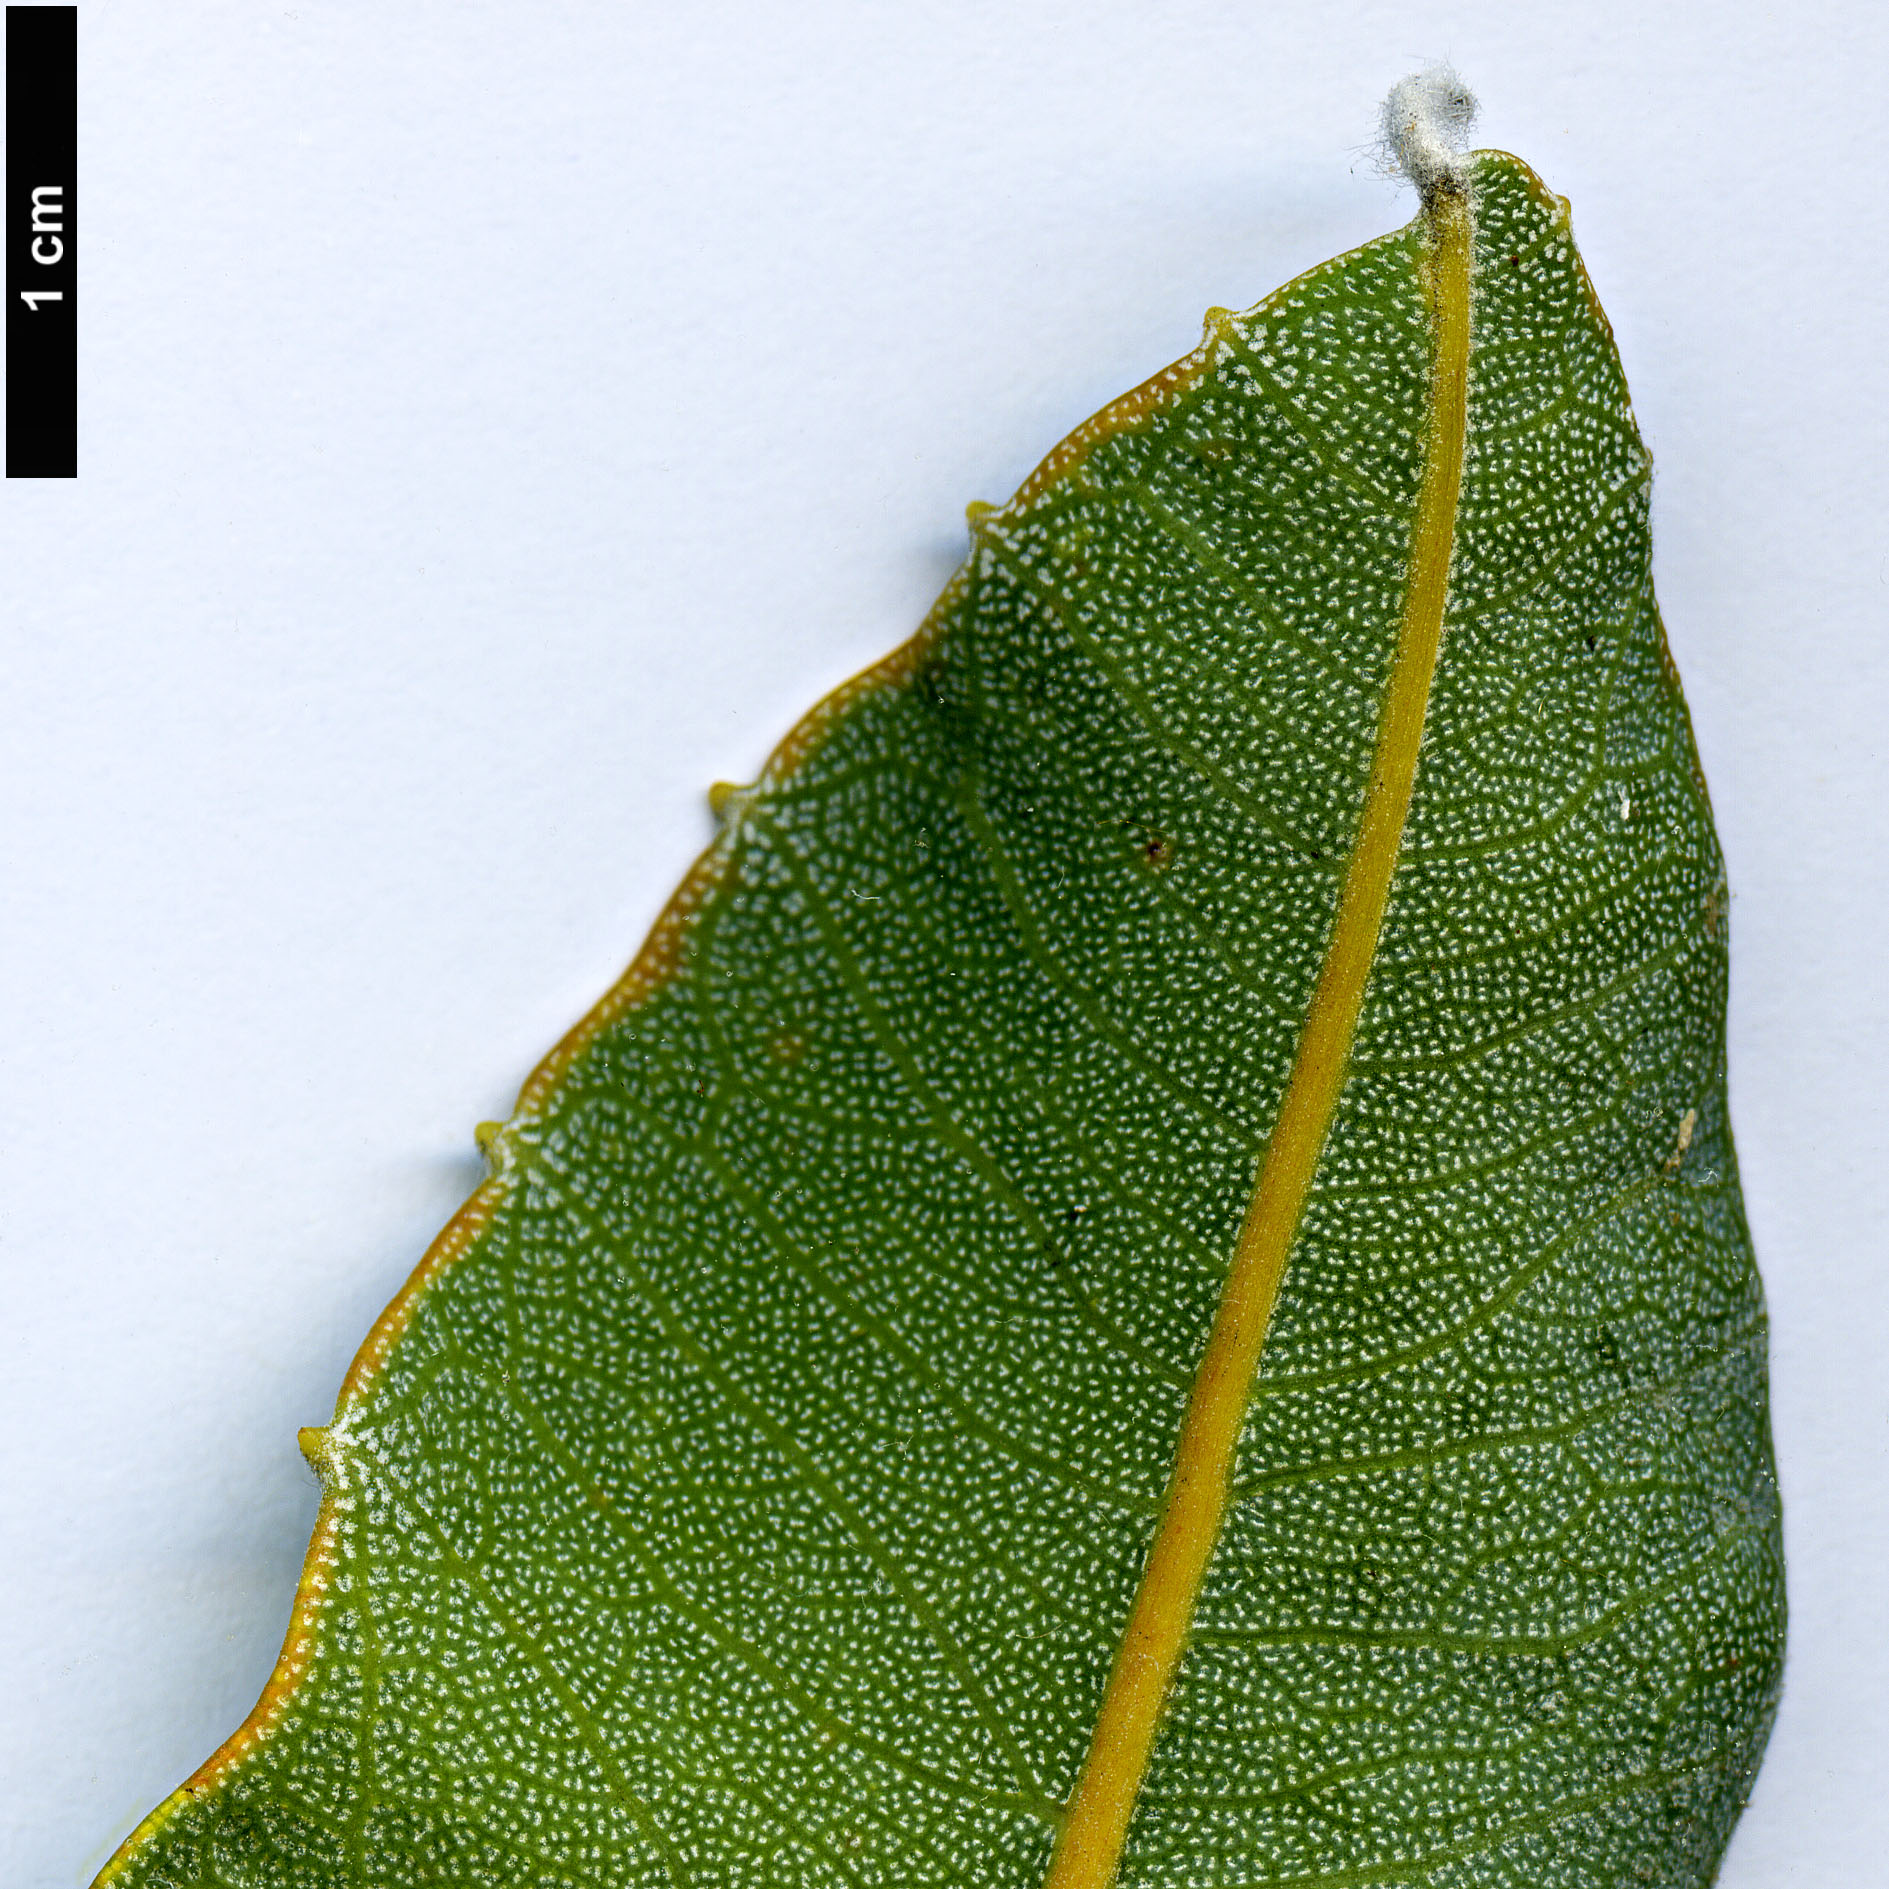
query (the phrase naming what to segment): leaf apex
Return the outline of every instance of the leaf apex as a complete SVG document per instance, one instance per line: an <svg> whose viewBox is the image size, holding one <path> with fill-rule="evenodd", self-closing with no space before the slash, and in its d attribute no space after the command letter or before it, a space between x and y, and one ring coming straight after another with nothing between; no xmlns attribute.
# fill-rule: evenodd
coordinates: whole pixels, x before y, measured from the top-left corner
<svg viewBox="0 0 1889 1889"><path fill-rule="evenodd" d="M1386 171L1406 175L1427 202L1440 193L1462 192L1468 188L1469 172L1462 155L1480 110L1474 94L1449 63L1440 62L1398 81L1385 99L1380 118L1380 157Z"/></svg>

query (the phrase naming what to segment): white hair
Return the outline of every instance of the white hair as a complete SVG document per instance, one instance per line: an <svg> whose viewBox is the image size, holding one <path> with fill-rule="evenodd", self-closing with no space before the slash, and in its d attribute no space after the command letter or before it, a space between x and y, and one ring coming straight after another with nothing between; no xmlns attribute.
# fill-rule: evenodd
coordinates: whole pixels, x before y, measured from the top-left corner
<svg viewBox="0 0 1889 1889"><path fill-rule="evenodd" d="M1387 169L1407 175L1426 199L1440 189L1462 189L1467 175L1460 156L1478 113L1476 97L1451 66L1444 62L1405 78L1395 85L1382 105L1380 154Z"/></svg>

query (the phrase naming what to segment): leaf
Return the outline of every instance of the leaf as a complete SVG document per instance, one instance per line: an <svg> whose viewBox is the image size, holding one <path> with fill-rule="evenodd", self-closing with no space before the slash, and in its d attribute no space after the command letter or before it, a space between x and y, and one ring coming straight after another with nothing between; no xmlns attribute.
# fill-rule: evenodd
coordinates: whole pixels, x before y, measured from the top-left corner
<svg viewBox="0 0 1889 1889"><path fill-rule="evenodd" d="M1778 1690L1783 1616L1779 1523L1765 1406L1765 1318L1739 1198L1723 1080L1726 888L1686 717L1649 586L1648 460L1562 204L1516 159L1481 152L1409 227L1304 275L1076 431L1002 509L975 516L969 559L915 639L812 711L750 788L716 790L721 829L623 981L531 1078L477 1191L366 1340L326 1430L303 1434L326 1491L280 1666L247 1724L129 1840L102 1880L131 1885L619 1885L1705 1884L1757 1766Z"/></svg>

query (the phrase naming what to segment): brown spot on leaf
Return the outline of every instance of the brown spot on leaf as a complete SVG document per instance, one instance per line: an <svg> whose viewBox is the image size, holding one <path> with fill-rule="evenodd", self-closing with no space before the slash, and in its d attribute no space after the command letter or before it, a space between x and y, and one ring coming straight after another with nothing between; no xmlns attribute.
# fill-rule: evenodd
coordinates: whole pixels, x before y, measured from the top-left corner
<svg viewBox="0 0 1889 1889"><path fill-rule="evenodd" d="M1128 821L1123 823L1133 838L1137 862L1149 872L1164 872L1173 863L1177 845L1170 834L1138 822Z"/></svg>
<svg viewBox="0 0 1889 1889"><path fill-rule="evenodd" d="M1715 884L1707 894L1703 902L1703 923L1708 938L1716 942L1720 936L1725 916L1726 891L1723 885Z"/></svg>

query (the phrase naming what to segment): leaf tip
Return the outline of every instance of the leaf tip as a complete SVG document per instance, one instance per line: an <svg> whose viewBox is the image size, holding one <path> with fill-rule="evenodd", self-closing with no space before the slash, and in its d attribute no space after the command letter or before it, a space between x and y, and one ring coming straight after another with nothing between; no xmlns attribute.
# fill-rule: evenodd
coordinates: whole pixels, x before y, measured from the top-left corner
<svg viewBox="0 0 1889 1889"><path fill-rule="evenodd" d="M1385 170L1409 177L1427 202L1440 191L1460 191L1467 186L1467 170L1461 156L1480 109L1474 94L1450 64L1438 63L1398 81L1386 98L1381 111L1379 151Z"/></svg>

